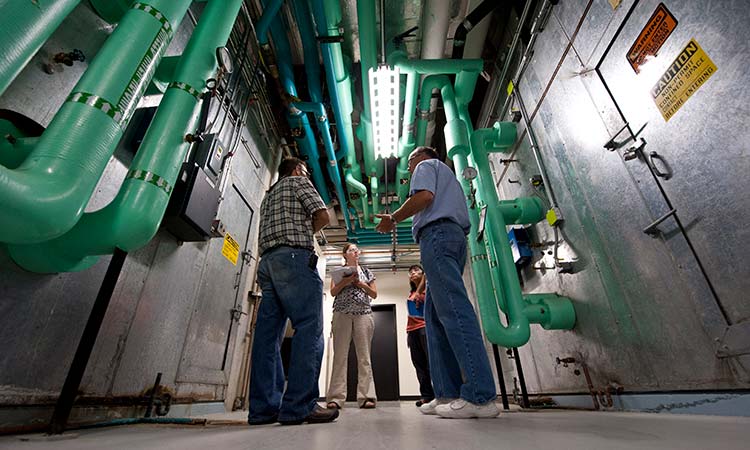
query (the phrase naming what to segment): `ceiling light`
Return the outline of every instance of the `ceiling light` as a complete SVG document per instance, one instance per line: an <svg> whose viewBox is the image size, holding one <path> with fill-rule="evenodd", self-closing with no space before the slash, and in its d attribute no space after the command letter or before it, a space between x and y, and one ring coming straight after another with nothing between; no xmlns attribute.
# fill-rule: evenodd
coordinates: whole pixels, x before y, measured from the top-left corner
<svg viewBox="0 0 750 450"><path fill-rule="evenodd" d="M385 158L396 156L398 143L399 105L399 96L400 74L398 68L391 69L385 65L381 65L377 69L371 68L368 73L371 109L372 113L372 125L374 137L374 152L376 158Z"/></svg>

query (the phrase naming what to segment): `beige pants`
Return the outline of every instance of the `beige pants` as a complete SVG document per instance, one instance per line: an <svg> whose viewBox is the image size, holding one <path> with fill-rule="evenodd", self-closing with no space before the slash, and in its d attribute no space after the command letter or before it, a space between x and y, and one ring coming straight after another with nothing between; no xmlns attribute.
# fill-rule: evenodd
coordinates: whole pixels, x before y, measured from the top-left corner
<svg viewBox="0 0 750 450"><path fill-rule="evenodd" d="M343 408L347 395L347 370L349 349L351 340L353 339L358 362L357 400L360 407L368 399L375 401L376 395L371 366L371 346L374 329L374 319L372 314L356 315L334 312L333 316L332 325L334 354L331 378L326 398L326 402L334 402Z"/></svg>

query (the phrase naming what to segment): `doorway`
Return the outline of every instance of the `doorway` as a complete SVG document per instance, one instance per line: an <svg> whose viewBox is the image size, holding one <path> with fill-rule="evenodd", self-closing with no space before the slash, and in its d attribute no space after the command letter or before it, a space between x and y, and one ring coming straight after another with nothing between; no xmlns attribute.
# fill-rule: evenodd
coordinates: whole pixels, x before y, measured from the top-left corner
<svg viewBox="0 0 750 450"><path fill-rule="evenodd" d="M400 392L399 383L397 334L396 323L396 312L394 303L385 305L372 305L372 312L375 324L372 344L371 359L374 382L378 401L398 401ZM347 373L347 401L356 401L357 365L356 352L352 341L349 351Z"/></svg>

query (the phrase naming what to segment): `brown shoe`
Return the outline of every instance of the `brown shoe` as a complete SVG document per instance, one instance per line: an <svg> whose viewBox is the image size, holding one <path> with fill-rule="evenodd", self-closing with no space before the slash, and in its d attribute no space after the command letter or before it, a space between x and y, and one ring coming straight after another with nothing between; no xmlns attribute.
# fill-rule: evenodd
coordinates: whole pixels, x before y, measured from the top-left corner
<svg viewBox="0 0 750 450"><path fill-rule="evenodd" d="M306 422L311 424L316 423L325 423L334 421L339 415L339 409L328 409L320 407L317 402L312 412L302 419L293 421L278 421L283 425L298 425Z"/></svg>

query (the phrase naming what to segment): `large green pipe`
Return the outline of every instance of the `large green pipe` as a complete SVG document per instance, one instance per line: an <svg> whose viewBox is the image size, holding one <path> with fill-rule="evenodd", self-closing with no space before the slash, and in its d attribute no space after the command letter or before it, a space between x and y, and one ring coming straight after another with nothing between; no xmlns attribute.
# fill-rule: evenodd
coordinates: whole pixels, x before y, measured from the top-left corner
<svg viewBox="0 0 750 450"><path fill-rule="evenodd" d="M351 80L344 64L340 42L321 42L321 52L325 68L328 87L336 120L340 144L343 148L346 156L345 173L345 179L350 192L360 193L363 186L361 180L361 169L357 160L355 150L351 116L353 109ZM340 36L339 25L342 19L341 8L338 0L312 0L313 12L319 37L329 37L336 38ZM367 206L366 187L364 195L360 194L365 223L372 223Z"/></svg>
<svg viewBox="0 0 750 450"><path fill-rule="evenodd" d="M358 134L361 138L363 146L363 156L366 176L378 177L382 171L378 171L375 164L374 147L374 139L371 120L369 84L369 72L377 63L377 32L375 24L376 12L375 0L359 0L357 4L357 11L360 51L360 61L363 101ZM373 198L373 206L377 200ZM372 192L374 198L376 193ZM385 52L385 48L380 51Z"/></svg>
<svg viewBox="0 0 750 450"><path fill-rule="evenodd" d="M81 0L40 0L35 2L31 1L16 1L12 2L0 1L0 7L3 11L0 15L0 46L3 50L3 54L0 60L0 96L32 58L70 12L79 4Z"/></svg>
<svg viewBox="0 0 750 450"><path fill-rule="evenodd" d="M471 149L467 131L467 126L459 116L459 109L456 103L454 91L447 76L443 75L433 75L425 78L423 85L427 83L427 89L440 88L447 121L444 131L447 151L454 163L457 176L467 197L471 227L469 237L469 246L481 318L485 334L491 342L507 347L517 347L525 344L530 336L529 322L523 311L524 304L522 298L519 304L509 307L507 328L502 324L499 317L496 297L492 287L492 281L484 245L477 240L477 231L479 216L473 201L471 182L460 175L468 165L468 156ZM491 225L487 219L487 226Z"/></svg>
<svg viewBox="0 0 750 450"><path fill-rule="evenodd" d="M175 78L166 92L116 198L102 210L85 214L72 230L59 238L37 245L13 245L8 248L15 261L28 270L44 273L85 269L96 261L95 255L109 254L117 247L129 252L147 244L157 232L171 192L190 144L184 140L184 135L196 129L200 110L200 92L205 90L207 81L216 71L215 49L225 45L243 0L209 0L176 69Z"/></svg>
<svg viewBox="0 0 750 450"><path fill-rule="evenodd" d="M70 230L78 221L132 114L176 28L190 5L190 0L146 0L133 5L99 52L42 136L38 145L22 165L14 171L0 166L0 197L4 210L0 217L0 240L9 243L35 243L52 239Z"/></svg>
<svg viewBox="0 0 750 450"><path fill-rule="evenodd" d="M423 86L421 100L427 99L427 108L420 107L421 118L418 122L417 137L414 137L414 121L416 114L416 98L419 88L420 75L457 74L457 79L468 81L456 85L456 96L461 102L463 93L469 90L469 100L473 94L474 85L470 82L472 76L475 84L477 75L483 70L483 59L465 59L461 60L445 59L423 60L410 60L405 52L399 50L389 54L388 63L393 66L398 67L401 73L407 74L407 80L402 137L399 143L399 155L400 159L397 171L399 200L404 202L408 193L408 181L410 177L407 168L408 163L407 156L417 145L423 145L429 111L429 101L432 94L431 90L426 93ZM421 133L422 139L418 139ZM407 181L401 184L401 180Z"/></svg>

